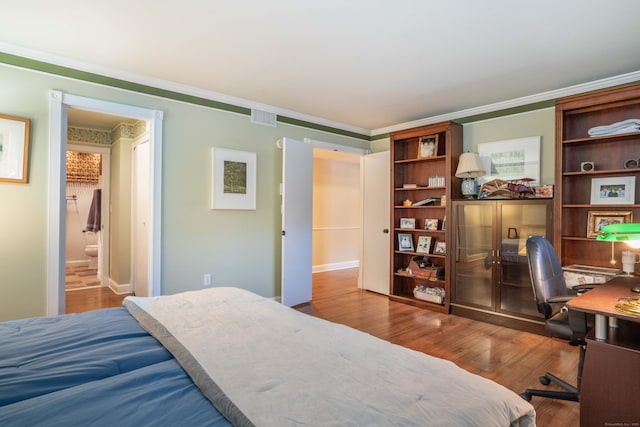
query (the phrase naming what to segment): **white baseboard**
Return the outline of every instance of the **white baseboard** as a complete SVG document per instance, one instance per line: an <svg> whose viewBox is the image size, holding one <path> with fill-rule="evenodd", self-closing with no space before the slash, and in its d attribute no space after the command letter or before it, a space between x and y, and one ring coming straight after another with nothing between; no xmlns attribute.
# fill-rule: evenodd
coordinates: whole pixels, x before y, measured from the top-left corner
<svg viewBox="0 0 640 427"><path fill-rule="evenodd" d="M319 265L312 266L312 273L316 273L321 272L338 270L352 268L359 267L359 260L351 260L353 261L348 261L336 263L327 264Z"/></svg>
<svg viewBox="0 0 640 427"><path fill-rule="evenodd" d="M89 264L89 260L73 260L69 261L66 261L65 265L68 267L73 267L88 266Z"/></svg>
<svg viewBox="0 0 640 427"><path fill-rule="evenodd" d="M109 288L115 293L119 295L122 294L131 293L132 291L131 287L132 288L130 284L119 284L111 279L109 279Z"/></svg>

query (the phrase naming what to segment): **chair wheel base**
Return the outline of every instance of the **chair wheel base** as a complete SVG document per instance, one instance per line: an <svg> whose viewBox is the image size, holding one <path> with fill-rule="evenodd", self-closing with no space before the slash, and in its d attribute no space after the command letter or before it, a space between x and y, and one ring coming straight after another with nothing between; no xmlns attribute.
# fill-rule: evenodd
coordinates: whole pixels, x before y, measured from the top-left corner
<svg viewBox="0 0 640 427"><path fill-rule="evenodd" d="M548 385L552 382L551 381L547 376L543 376L539 377L539 382L544 385Z"/></svg>
<svg viewBox="0 0 640 427"><path fill-rule="evenodd" d="M525 393L521 393L520 396L522 398L526 401L529 402L531 401L532 397L529 393L523 392Z"/></svg>

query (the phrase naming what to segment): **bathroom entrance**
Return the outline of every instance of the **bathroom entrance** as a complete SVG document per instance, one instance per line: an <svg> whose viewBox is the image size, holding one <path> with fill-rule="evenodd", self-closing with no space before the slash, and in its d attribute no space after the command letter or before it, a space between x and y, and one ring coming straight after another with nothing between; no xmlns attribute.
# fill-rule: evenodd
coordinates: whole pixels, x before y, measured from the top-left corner
<svg viewBox="0 0 640 427"><path fill-rule="evenodd" d="M91 147L70 144L66 153L66 214L65 223L66 227L65 238L65 291L70 292L108 285L108 234L109 226L108 209L102 209L103 201L105 206L109 206L109 181L110 147Z"/></svg>

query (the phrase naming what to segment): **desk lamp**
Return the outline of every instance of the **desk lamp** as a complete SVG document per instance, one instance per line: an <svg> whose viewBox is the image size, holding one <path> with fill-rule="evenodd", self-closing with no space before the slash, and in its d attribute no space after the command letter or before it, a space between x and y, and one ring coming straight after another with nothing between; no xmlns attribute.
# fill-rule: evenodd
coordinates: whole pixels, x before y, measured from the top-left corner
<svg viewBox="0 0 640 427"><path fill-rule="evenodd" d="M612 243L612 262L616 262L613 259L613 244L616 242L626 243L630 247L636 249L640 248L640 223L626 223L622 224L611 224L602 228L598 234L597 239L599 241L608 241ZM630 251L623 251L622 256L623 269L629 277L634 272L637 259L636 254ZM640 286L635 286L631 289L635 292L640 292Z"/></svg>
<svg viewBox="0 0 640 427"><path fill-rule="evenodd" d="M468 152L461 154L455 176L459 178L464 178L461 187L461 191L464 197L470 199L474 198L478 193L478 189L476 179L478 177L484 176L486 172L478 153Z"/></svg>

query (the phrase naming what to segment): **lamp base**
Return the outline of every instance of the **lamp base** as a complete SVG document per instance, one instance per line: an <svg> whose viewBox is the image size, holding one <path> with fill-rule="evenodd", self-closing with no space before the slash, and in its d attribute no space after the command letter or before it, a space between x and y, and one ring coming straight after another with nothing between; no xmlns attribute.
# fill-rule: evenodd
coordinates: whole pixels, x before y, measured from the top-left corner
<svg viewBox="0 0 640 427"><path fill-rule="evenodd" d="M475 178L464 178L461 184L461 191L463 196L468 199L472 199L477 197L478 190L477 183Z"/></svg>

